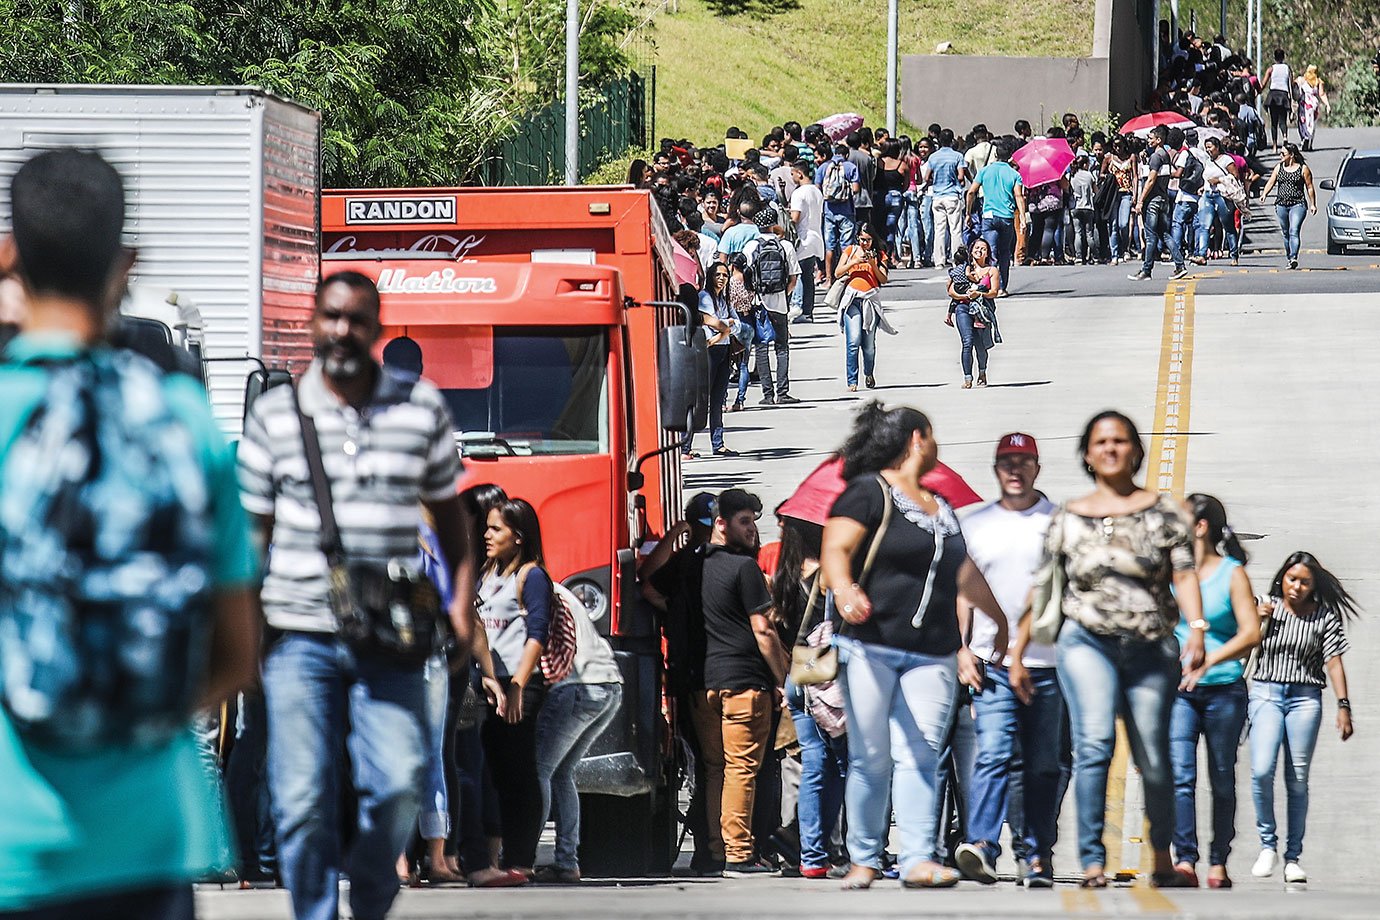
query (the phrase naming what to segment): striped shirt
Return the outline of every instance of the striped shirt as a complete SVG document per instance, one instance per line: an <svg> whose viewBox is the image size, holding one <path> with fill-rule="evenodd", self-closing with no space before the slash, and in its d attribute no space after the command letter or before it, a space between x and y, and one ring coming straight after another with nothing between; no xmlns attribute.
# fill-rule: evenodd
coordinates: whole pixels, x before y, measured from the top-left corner
<svg viewBox="0 0 1380 920"><path fill-rule="evenodd" d="M1349 645L1340 613L1321 606L1310 616L1304 617L1287 611L1280 599L1273 599L1276 605L1274 614L1263 624L1264 636L1261 642L1253 679L1266 682L1306 684L1321 687L1326 685L1325 666L1327 661L1348 651Z"/></svg>
<svg viewBox="0 0 1380 920"><path fill-rule="evenodd" d="M342 403L326 388L319 363L315 361L302 377L297 391L302 411L314 419L345 553L353 561L387 562L390 558L416 559L422 502L441 501L455 496L460 464L450 416L441 394L430 384L381 370L369 403L359 411ZM273 517L272 547L261 595L266 617L271 627L290 631L333 632L337 628L327 601L328 565L320 547L320 517L310 483L299 423L288 386L268 391L255 402L247 418L238 451L239 479L242 502L249 514Z"/></svg>

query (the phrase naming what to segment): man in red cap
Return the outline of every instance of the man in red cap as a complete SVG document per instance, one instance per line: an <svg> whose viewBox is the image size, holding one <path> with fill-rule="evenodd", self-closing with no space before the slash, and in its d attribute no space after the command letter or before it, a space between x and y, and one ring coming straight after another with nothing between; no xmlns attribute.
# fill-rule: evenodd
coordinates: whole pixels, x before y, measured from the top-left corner
<svg viewBox="0 0 1380 920"><path fill-rule="evenodd" d="M978 751L970 790L966 842L955 850L959 867L966 877L988 884L995 882L1001 827L1008 819L1009 767L1018 736L1022 758L1023 808L1009 816L1016 855L1027 861L1020 874L1029 888L1053 886L1052 856L1059 804L1067 781L1060 778L1065 758L1060 755L1064 706L1056 678L1054 648L1030 643L1019 660L997 655L993 648L999 625L986 612L973 608L970 648L976 658L986 663L983 691L973 698ZM1044 550L1045 538L1055 505L1034 487L1040 470L1037 441L1026 433L1004 435L997 446L994 470L1002 497L963 519L962 528L970 556L986 578L1008 619L1004 627L1013 640Z"/></svg>

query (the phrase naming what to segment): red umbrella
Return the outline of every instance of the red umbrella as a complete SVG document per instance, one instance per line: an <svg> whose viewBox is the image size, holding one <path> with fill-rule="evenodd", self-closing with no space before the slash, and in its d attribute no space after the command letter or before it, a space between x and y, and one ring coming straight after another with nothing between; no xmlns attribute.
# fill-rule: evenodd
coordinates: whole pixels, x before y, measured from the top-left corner
<svg viewBox="0 0 1380 920"><path fill-rule="evenodd" d="M1121 128L1119 134L1138 134L1147 133L1154 127L1160 125L1168 127L1191 127L1196 124L1190 119L1176 112L1168 111L1162 111L1139 116L1128 121Z"/></svg>
<svg viewBox="0 0 1380 920"><path fill-rule="evenodd" d="M792 495L777 508L779 515L821 525L825 523L834 502L847 486L842 476L843 459L835 456L826 460L810 473ZM936 467L921 479L921 484L942 497L955 509L980 502L982 498L956 472L942 463L937 463Z"/></svg>
<svg viewBox="0 0 1380 920"><path fill-rule="evenodd" d="M1076 157L1067 141L1062 138L1035 138L1017 150L1012 157L1012 161L1019 171L1024 185L1029 189L1059 180Z"/></svg>

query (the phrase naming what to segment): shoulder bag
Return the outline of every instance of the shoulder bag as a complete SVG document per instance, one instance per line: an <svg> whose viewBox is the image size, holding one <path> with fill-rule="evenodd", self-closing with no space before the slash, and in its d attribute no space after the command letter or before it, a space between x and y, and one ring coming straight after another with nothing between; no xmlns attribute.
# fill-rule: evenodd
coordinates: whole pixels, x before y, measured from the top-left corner
<svg viewBox="0 0 1380 920"><path fill-rule="evenodd" d="M1058 548L1037 574L1032 592L1031 607L1033 619L1031 626L1032 641L1048 645L1055 644L1064 621L1062 602L1067 582L1067 577L1063 547L1064 535L1063 526L1064 516L1067 512L1064 506L1060 506L1057 516L1059 530L1056 544Z"/></svg>
<svg viewBox="0 0 1380 920"><path fill-rule="evenodd" d="M384 563L353 561L347 559L334 513L330 484L325 472L318 435L313 419L300 410L294 387L293 393L312 490L321 520L320 548L328 562L328 601L342 637L353 649L367 656L381 658L401 667L418 668L446 646L450 634L438 591L412 558L393 558Z"/></svg>
<svg viewBox="0 0 1380 920"><path fill-rule="evenodd" d="M792 650L792 660L789 675L791 681L798 686L803 687L836 680L838 672L837 651L832 642L816 648L804 644L812 609L820 593L823 574L821 570L816 576L806 607L803 613ZM860 583L864 581L870 571L891 519L892 502L886 482L879 476L878 481L884 500L882 519L872 538L859 579ZM826 598L826 616L830 616L831 598Z"/></svg>

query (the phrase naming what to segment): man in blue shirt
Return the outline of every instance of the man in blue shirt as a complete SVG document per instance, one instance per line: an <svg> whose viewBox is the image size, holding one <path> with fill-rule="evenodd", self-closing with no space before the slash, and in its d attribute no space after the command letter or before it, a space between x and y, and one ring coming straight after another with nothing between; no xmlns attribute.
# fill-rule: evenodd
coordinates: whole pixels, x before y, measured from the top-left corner
<svg viewBox="0 0 1380 920"><path fill-rule="evenodd" d="M997 160L979 171L968 191L967 200L969 212L974 208L980 190L982 197L982 233L997 261L1000 275L1001 289L997 296L1008 296L1009 274L1016 241L1015 218L1018 211L1024 213L1026 209L1024 190L1020 175L1010 164L1012 149L1007 143L997 142L996 147Z"/></svg>
<svg viewBox="0 0 1380 920"><path fill-rule="evenodd" d="M955 149L956 139L952 129L944 129L939 134L938 147L925 163L925 176L931 182L932 210L934 225L934 259L945 268L951 267L953 250L962 244L963 202L963 184L967 179L966 162L964 156Z"/></svg>
<svg viewBox="0 0 1380 920"><path fill-rule="evenodd" d="M848 158L849 150L845 144L836 144L831 159L816 169L815 182L824 196L823 237L824 235L826 284L832 285L834 278L833 268L842 250L853 243L856 231L854 197L861 188L859 170Z"/></svg>

